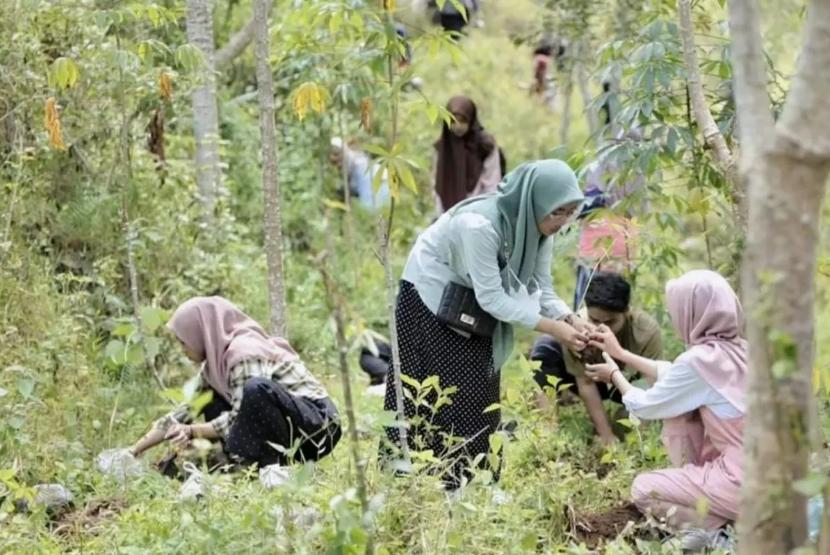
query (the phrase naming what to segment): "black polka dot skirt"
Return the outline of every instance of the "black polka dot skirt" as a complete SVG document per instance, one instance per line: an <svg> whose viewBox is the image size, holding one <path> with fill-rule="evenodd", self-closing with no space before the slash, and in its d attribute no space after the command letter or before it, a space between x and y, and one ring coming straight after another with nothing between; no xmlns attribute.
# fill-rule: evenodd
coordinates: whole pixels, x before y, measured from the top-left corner
<svg viewBox="0 0 830 555"><path fill-rule="evenodd" d="M487 468L494 459L489 456L489 437L497 428L500 418L499 409L484 411L500 401L500 372L493 372L492 343L490 338L474 336L466 338L442 324L422 301L414 285L406 281L401 281L395 315L397 327L402 373L422 384L431 376L437 376L440 389L456 388L450 396L450 403L441 402L437 410L438 395L435 390L418 401L415 388L404 383L404 405L406 418L410 425L408 441L411 450L425 451L430 450L444 462L439 468L446 486L451 489L459 486L464 478L468 478L471 463ZM393 369L390 365L384 406L385 410L396 410L395 390L393 386ZM398 428L387 428L386 432L392 448L400 445ZM490 468L497 480L499 468Z"/></svg>

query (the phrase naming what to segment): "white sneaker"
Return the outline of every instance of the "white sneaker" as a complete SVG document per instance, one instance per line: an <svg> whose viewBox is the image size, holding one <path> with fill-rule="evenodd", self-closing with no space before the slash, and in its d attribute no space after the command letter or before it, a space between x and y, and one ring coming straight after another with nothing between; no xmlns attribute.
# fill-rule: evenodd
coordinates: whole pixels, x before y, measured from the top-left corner
<svg viewBox="0 0 830 555"><path fill-rule="evenodd" d="M278 464L272 464L259 469L259 481L265 488L270 489L275 488L283 484L290 478L290 474L287 468L282 467Z"/></svg>
<svg viewBox="0 0 830 555"><path fill-rule="evenodd" d="M126 448L115 448L106 450L100 453L96 459L96 465L100 472L113 477L120 482L123 482L130 478L136 477L144 474L145 470L140 461Z"/></svg>
<svg viewBox="0 0 830 555"><path fill-rule="evenodd" d="M183 469L188 475L188 477L180 489L178 496L180 500L188 500L197 499L204 496L207 492L210 489L205 476L192 462L188 461L183 464Z"/></svg>
<svg viewBox="0 0 830 555"><path fill-rule="evenodd" d="M692 528L679 532L676 537L680 540L680 547L684 553L702 553L708 550L724 550L730 553L734 550L735 544L734 539L729 532L719 529L712 530L699 528Z"/></svg>

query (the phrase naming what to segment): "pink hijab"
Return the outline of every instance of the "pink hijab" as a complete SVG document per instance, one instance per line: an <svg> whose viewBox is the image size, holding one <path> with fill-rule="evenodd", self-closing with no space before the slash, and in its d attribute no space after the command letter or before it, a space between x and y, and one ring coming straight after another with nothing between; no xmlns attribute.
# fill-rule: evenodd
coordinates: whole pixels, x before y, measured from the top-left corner
<svg viewBox="0 0 830 555"><path fill-rule="evenodd" d="M729 284L720 274L706 270L695 270L669 282L666 287L667 305L674 327L687 346L687 350L676 361L685 362L695 369L704 380L741 412L746 412L747 364L747 341L741 336L743 313L739 300Z"/></svg>
<svg viewBox="0 0 830 555"><path fill-rule="evenodd" d="M298 359L297 354L284 338L268 336L260 325L223 297L193 297L176 309L167 326L191 351L204 357L205 363L202 372L203 380L226 400L231 403L230 370L237 364L246 360L259 360L279 362Z"/></svg>

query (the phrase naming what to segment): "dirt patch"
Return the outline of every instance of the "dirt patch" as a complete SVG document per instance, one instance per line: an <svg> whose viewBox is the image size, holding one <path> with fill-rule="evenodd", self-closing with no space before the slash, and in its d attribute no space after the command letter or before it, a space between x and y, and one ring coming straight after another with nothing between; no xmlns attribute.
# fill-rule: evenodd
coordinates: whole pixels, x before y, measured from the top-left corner
<svg viewBox="0 0 830 555"><path fill-rule="evenodd" d="M105 524L124 510L127 505L125 501L118 498L104 499L91 501L81 508L70 511L65 511L52 521L50 527L51 531L57 535L64 537L79 534L95 535L103 531Z"/></svg>
<svg viewBox="0 0 830 555"><path fill-rule="evenodd" d="M602 512L594 513L581 512L568 508L568 517L573 534L578 541L583 541L590 547L595 547L600 544L616 538L628 528L638 531L634 536L643 537L645 531L637 526L645 522L645 518L632 503L625 503Z"/></svg>

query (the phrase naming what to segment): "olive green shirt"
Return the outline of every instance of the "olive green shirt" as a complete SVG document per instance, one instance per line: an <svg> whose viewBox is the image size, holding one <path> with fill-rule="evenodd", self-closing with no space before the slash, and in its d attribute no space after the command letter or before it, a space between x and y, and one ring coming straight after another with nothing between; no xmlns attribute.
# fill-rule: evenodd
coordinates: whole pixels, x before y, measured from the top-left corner
<svg viewBox="0 0 830 555"><path fill-rule="evenodd" d="M654 360L659 360L662 356L662 344L661 331L658 323L654 318L640 309L632 308L627 315L625 323L617 338L623 348L637 355ZM564 356L567 371L574 376L582 376L585 372L584 364L573 355L569 350L565 349ZM621 369L625 372L625 366L621 364Z"/></svg>

